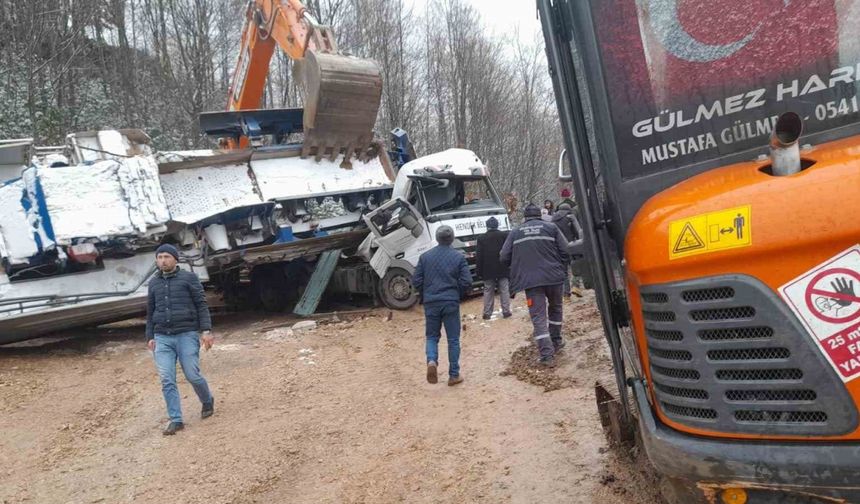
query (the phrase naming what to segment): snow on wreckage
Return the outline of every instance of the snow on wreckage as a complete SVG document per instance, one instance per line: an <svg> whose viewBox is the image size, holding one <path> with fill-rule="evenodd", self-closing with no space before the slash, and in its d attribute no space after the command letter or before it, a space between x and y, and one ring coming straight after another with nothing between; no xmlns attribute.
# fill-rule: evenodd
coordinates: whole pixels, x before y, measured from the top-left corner
<svg viewBox="0 0 860 504"><path fill-rule="evenodd" d="M145 309L146 284L153 271L152 250L163 241L179 244L190 268L202 279L224 289L228 281L240 284L244 280L235 274L248 265L242 255L255 248L267 248L267 255L254 259L261 263L292 259L310 259L323 250L357 245L367 232L354 232L361 226L361 215L389 196L393 171L383 149L345 171L335 162L299 159L297 145L224 153L216 151L153 153L147 136L136 129L70 134L64 146L48 150L31 146L25 154L0 168L19 177L3 182L0 192L0 343L20 340L62 328L106 322L139 314ZM321 246L291 246L322 240Z"/></svg>
<svg viewBox="0 0 860 504"><path fill-rule="evenodd" d="M457 148L416 159L401 129L392 134L400 149L390 154L376 141L357 159L345 164L340 155L318 160L300 157L302 144L257 145L249 149L152 152L148 137L138 129L70 134L63 147L31 149L9 166L0 162L0 172L20 175L0 187L2 266L0 273L0 344L17 341L60 329L104 323L141 314L145 309L146 284L154 271L153 251L161 242L175 243L183 253L183 266L195 272L203 282L222 294L228 305L260 304L268 310L283 310L297 300L295 313L306 315L313 312L324 293L369 295L393 308L409 308L417 301L409 280L420 253L434 245L434 228L448 224L456 230L455 244L473 263L475 239L486 219L494 215L505 229L509 226L508 215L484 165L474 152ZM395 174L390 155L403 167ZM6 159L0 142L0 161Z"/></svg>
<svg viewBox="0 0 860 504"><path fill-rule="evenodd" d="M146 145L138 142L146 135L130 130L69 135L66 148L52 148L48 153L31 145L15 159L4 158L4 173L20 176L4 182L0 192L0 240L3 244L0 274L0 342L14 341L34 333L61 328L76 322L87 324L106 315L120 318L137 312L144 296L143 285L150 272L151 260L145 262L135 255L135 249L156 242L164 232L169 215L159 183L157 167ZM69 159L78 164L69 167ZM55 312L49 317L44 316L46 312Z"/></svg>

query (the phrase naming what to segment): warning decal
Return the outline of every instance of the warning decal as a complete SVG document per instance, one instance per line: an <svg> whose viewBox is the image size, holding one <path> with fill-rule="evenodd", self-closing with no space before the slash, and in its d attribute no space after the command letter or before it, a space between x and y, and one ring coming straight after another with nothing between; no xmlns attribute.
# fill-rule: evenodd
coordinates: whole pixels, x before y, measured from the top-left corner
<svg viewBox="0 0 860 504"><path fill-rule="evenodd" d="M751 245L751 218L750 205L717 211L677 220L670 223L669 238L669 250L670 260L688 256Z"/></svg>
<svg viewBox="0 0 860 504"><path fill-rule="evenodd" d="M855 245L784 285L778 291L802 322L823 353L843 380L847 382L860 376L860 245Z"/></svg>
<svg viewBox="0 0 860 504"><path fill-rule="evenodd" d="M687 252L703 248L705 248L705 244L695 231L689 222L686 222L677 240L673 249L674 254Z"/></svg>

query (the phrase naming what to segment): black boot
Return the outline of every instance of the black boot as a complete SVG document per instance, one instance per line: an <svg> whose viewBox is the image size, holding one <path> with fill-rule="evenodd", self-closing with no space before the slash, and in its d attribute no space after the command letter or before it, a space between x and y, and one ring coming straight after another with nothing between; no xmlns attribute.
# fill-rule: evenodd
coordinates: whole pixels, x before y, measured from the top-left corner
<svg viewBox="0 0 860 504"><path fill-rule="evenodd" d="M201 418L204 419L209 417L214 414L214 396L209 403L203 404L201 412Z"/></svg>
<svg viewBox="0 0 860 504"><path fill-rule="evenodd" d="M164 436L170 435L174 435L176 432L184 429L184 424L180 422L170 422L168 426L164 429L163 434Z"/></svg>
<svg viewBox="0 0 860 504"><path fill-rule="evenodd" d="M548 356L550 357L541 357L538 362L538 366L545 368L555 368L556 366L555 360L553 356Z"/></svg>

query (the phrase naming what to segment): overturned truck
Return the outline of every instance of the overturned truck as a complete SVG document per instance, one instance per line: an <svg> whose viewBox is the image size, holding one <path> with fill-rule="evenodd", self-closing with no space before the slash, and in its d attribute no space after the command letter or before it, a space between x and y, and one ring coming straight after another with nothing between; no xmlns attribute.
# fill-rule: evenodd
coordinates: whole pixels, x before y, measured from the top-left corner
<svg viewBox="0 0 860 504"><path fill-rule="evenodd" d="M289 133L298 111L221 112L200 119L204 129L217 136L244 134L250 122L272 140L263 146L227 151L154 152L146 135L138 130L114 130L71 134L63 147L44 149L23 141L0 144L0 175L7 179L0 188L0 344L23 340L58 330L106 323L142 314L145 310L146 285L154 272L153 250L161 243L175 243L182 252L182 266L196 273L209 288L222 294L227 304L242 306L258 305L277 312L293 306L297 314L312 314L324 291L367 295L394 308L410 308L417 300L410 281L419 254L434 245L434 230L445 223L456 229L457 245L471 260L476 238L488 216L496 216L505 228L509 218L482 162L469 150L453 149L407 162L402 168L390 159L408 160L401 141L399 156L391 156L378 141L349 166L340 158L315 160L301 157L302 143L275 143Z"/></svg>

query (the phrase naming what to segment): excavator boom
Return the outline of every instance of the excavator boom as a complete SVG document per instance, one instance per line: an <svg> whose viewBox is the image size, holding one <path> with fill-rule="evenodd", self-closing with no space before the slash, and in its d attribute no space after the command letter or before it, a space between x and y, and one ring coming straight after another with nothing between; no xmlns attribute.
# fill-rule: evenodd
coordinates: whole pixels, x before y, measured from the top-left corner
<svg viewBox="0 0 860 504"><path fill-rule="evenodd" d="M305 138L302 156L313 155L318 159L325 157L333 159L343 151L347 160L353 152L362 153L369 145L373 138L372 130L379 108L382 90L381 72L375 61L339 54L331 29L318 23L299 0L251 0L248 5L237 67L228 95L228 111L258 109L261 104L270 62L276 47L280 47L295 63L296 77L301 80L305 91L305 102L303 120Z"/></svg>

